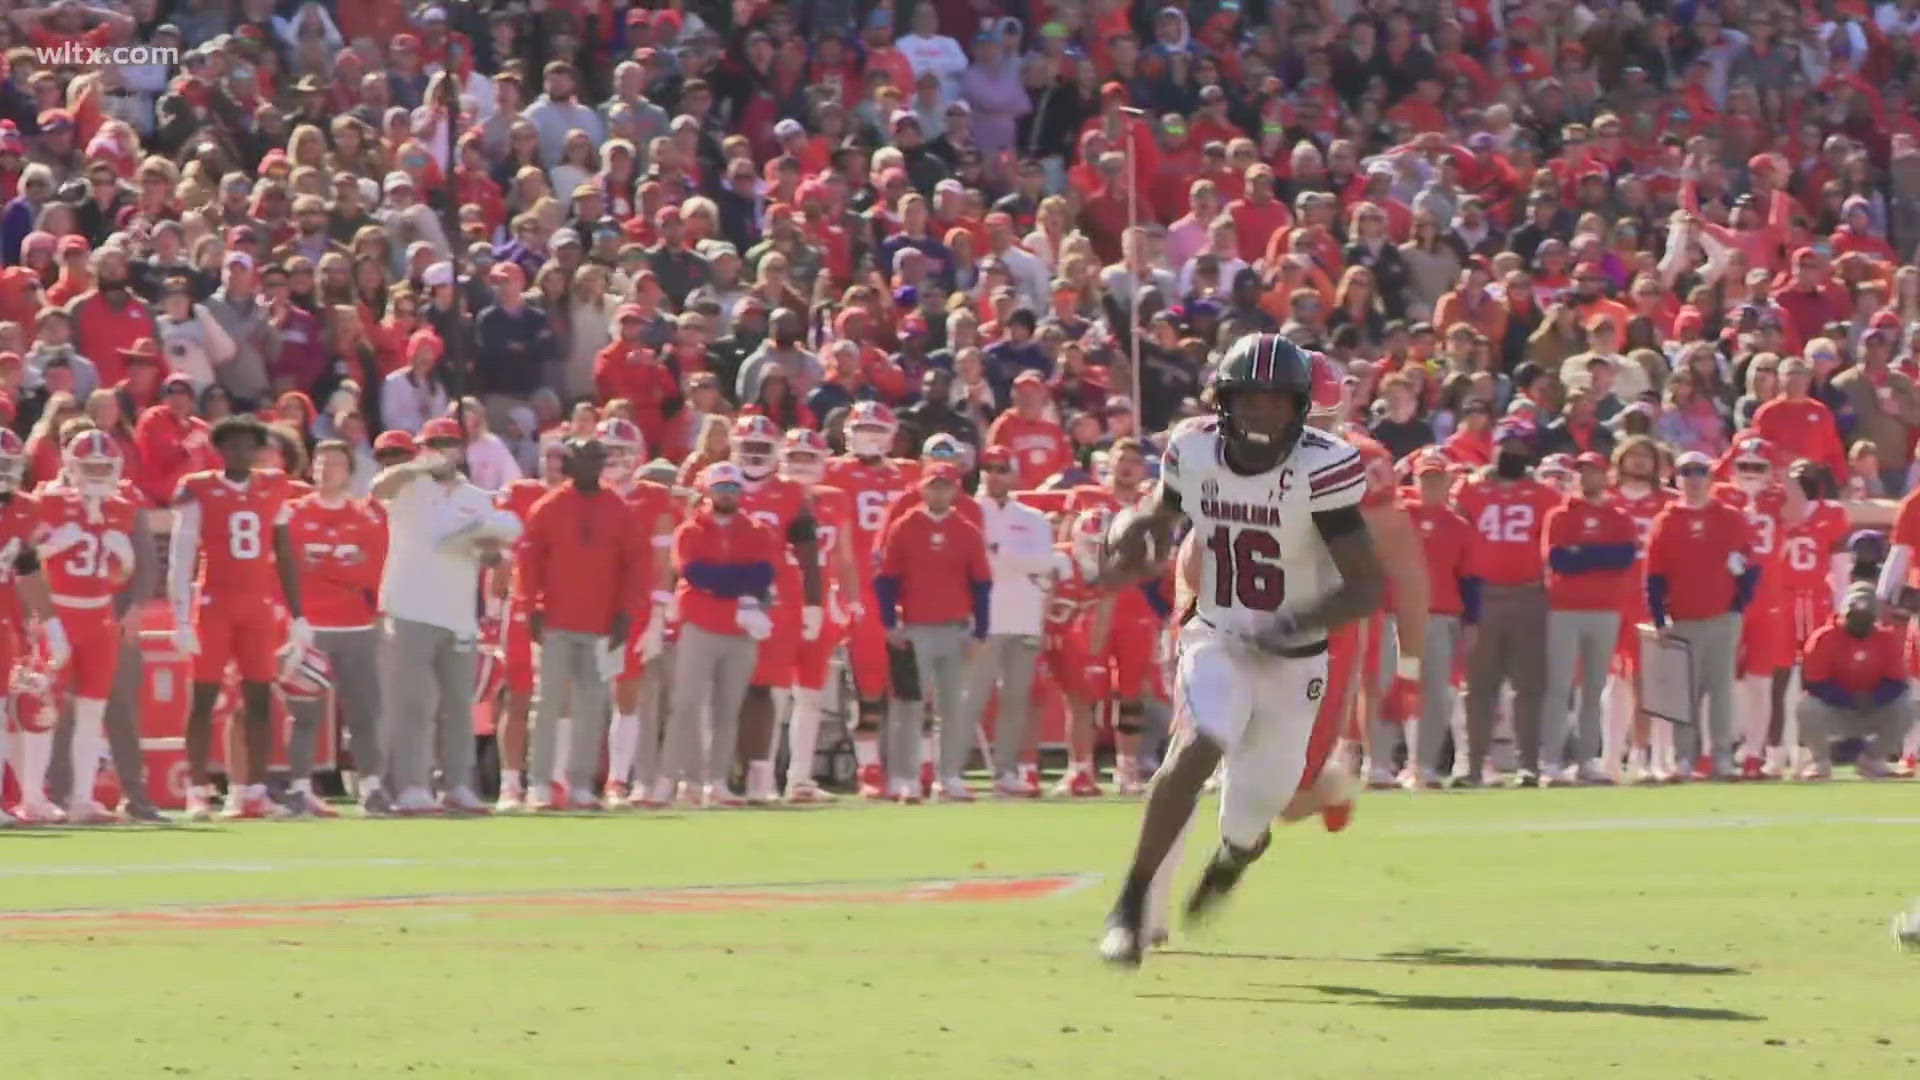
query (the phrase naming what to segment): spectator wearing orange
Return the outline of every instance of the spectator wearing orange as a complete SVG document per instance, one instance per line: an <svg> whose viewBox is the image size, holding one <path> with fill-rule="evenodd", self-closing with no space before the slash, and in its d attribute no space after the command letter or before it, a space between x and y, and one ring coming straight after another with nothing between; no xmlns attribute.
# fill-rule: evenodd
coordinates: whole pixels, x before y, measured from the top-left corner
<svg viewBox="0 0 1920 1080"><path fill-rule="evenodd" d="M635 422L641 429L648 446L656 446L664 441L666 423L682 403L674 375L653 350L641 343L647 314L638 305L628 304L620 306L615 317L616 337L594 357L593 380L596 396L603 401L621 397L633 403Z"/></svg>
<svg viewBox="0 0 1920 1080"><path fill-rule="evenodd" d="M1005 447L1012 453L1018 488L1036 488L1044 480L1072 464L1072 452L1064 430L1059 422L1047 414L1050 395L1045 381L1037 372L1028 370L1013 380L1013 407L996 419L988 431L987 442L988 447Z"/></svg>
<svg viewBox="0 0 1920 1080"><path fill-rule="evenodd" d="M1432 323L1444 333L1450 333L1454 326L1463 323L1473 328L1488 340L1494 342L1504 341L1509 312L1507 306L1492 297L1489 291L1490 273L1487 262L1483 259L1471 262L1460 274L1456 288L1441 295L1435 306Z"/></svg>
<svg viewBox="0 0 1920 1080"><path fill-rule="evenodd" d="M90 266L88 243L84 238L76 235L68 235L60 238L57 245L58 277L46 291L46 299L50 305L65 308L70 302L94 288L93 272Z"/></svg>
<svg viewBox="0 0 1920 1080"><path fill-rule="evenodd" d="M1823 336L1808 342L1807 357L1789 357L1780 363L1781 389L1780 395L1760 405L1754 413L1751 426L1755 433L1771 442L1787 461L1802 457L1825 465L1837 481L1847 476L1847 459L1832 412L1824 403L1810 396L1813 368L1811 357L1815 352L1837 354L1837 345Z"/></svg>
<svg viewBox="0 0 1920 1080"><path fill-rule="evenodd" d="M177 488L179 479L189 473L218 467L210 440L210 430L206 421L194 415L196 400L193 381L187 375L176 373L167 377L162 384L162 401L141 412L134 429L140 467L130 478L154 505L166 505Z"/></svg>
<svg viewBox="0 0 1920 1080"><path fill-rule="evenodd" d="M1264 164L1255 164L1244 170L1246 196L1228 203L1224 211L1234 222L1239 242L1239 253L1242 260L1250 264L1264 256L1269 238L1291 227L1294 219L1286 204L1275 197L1275 182L1272 168Z"/></svg>

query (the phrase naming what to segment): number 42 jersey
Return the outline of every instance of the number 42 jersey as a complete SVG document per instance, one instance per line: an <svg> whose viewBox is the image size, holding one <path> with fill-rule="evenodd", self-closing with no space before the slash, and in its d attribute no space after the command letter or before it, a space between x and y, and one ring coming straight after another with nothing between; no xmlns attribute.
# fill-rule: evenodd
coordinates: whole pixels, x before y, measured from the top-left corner
<svg viewBox="0 0 1920 1080"><path fill-rule="evenodd" d="M1367 489L1367 469L1357 448L1329 434L1308 428L1279 467L1254 475L1237 474L1225 464L1219 417L1190 420L1176 429L1163 456L1161 483L1191 520L1196 543L1202 547L1202 572L1196 612L1209 625L1224 630L1252 633L1267 627L1274 612L1311 606L1339 586L1342 578L1312 518L1315 514L1359 505ZM1284 644L1305 647L1324 640L1324 631L1316 631Z"/></svg>

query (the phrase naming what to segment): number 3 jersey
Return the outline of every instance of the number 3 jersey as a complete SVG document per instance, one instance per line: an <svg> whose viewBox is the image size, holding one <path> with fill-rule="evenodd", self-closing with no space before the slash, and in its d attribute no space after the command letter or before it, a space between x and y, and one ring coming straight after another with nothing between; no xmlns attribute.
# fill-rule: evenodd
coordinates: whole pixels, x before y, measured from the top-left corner
<svg viewBox="0 0 1920 1080"><path fill-rule="evenodd" d="M1220 629L1251 633L1265 629L1275 611L1308 607L1338 588L1342 580L1312 515L1358 505L1367 491L1367 468L1356 448L1328 433L1307 429L1280 466L1256 475L1240 475L1226 465L1219 417L1190 420L1175 430L1163 455L1161 484L1191 520L1195 541L1203 551L1197 614L1204 623ZM1324 631L1315 631L1287 645L1310 646L1324 640Z"/></svg>
<svg viewBox="0 0 1920 1080"><path fill-rule="evenodd" d="M277 603L281 594L273 542L273 528L288 521L289 502L302 491L279 470L260 470L236 484L217 471L194 473L182 479L176 492L176 513L192 519L184 525L197 537L197 572L193 582L203 604L256 600Z"/></svg>

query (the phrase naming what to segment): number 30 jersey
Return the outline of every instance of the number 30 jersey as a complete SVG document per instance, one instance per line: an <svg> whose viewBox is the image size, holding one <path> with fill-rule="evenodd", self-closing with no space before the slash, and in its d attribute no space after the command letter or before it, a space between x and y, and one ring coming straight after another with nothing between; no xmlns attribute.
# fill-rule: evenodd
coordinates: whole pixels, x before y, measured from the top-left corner
<svg viewBox="0 0 1920 1080"><path fill-rule="evenodd" d="M1356 448L1330 434L1310 429L1305 432L1280 466L1254 476L1239 475L1225 464L1219 418L1207 417L1186 422L1174 430L1162 459L1161 483L1191 520L1196 543L1202 548L1202 571L1196 611L1205 623L1224 630L1256 632L1264 628L1275 611L1310 606L1340 585L1340 575L1312 519L1315 514L1359 505L1367 489L1367 469ZM1309 646L1324 639L1324 632L1314 632L1287 644Z"/></svg>
<svg viewBox="0 0 1920 1080"><path fill-rule="evenodd" d="M176 492L176 513L195 515L199 558L195 584L205 603L257 599L276 602L281 594L273 541L273 528L288 521L289 502L298 492L283 472L274 469L253 472L244 483L235 484L216 471L193 473L182 479Z"/></svg>

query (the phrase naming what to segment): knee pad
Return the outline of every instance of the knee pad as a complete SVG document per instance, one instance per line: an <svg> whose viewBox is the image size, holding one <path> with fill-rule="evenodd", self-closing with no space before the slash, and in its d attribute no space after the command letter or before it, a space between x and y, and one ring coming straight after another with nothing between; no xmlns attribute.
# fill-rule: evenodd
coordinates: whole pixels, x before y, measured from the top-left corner
<svg viewBox="0 0 1920 1080"><path fill-rule="evenodd" d="M1142 733L1144 709L1141 704L1129 702L1119 704L1115 716L1115 729L1118 734L1135 735Z"/></svg>
<svg viewBox="0 0 1920 1080"><path fill-rule="evenodd" d="M897 699L905 701L920 701L922 697L918 667L911 647L898 647L889 645L888 651L890 684Z"/></svg>

